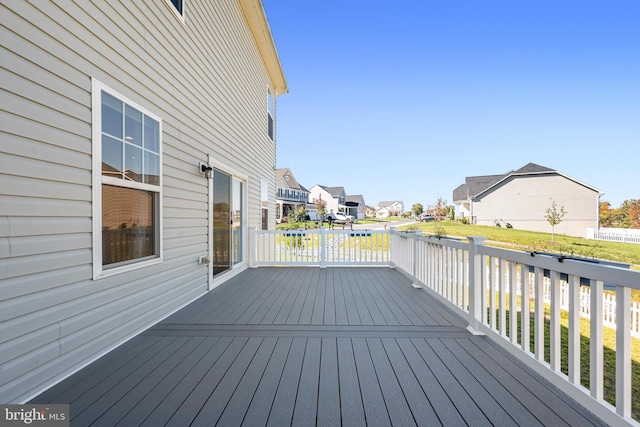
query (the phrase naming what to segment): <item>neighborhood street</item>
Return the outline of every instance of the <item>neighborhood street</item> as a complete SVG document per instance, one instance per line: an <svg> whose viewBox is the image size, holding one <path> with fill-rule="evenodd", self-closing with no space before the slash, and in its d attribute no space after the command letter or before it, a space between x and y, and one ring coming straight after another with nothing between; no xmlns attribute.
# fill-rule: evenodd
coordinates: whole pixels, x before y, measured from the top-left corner
<svg viewBox="0 0 640 427"><path fill-rule="evenodd" d="M365 224L357 223L353 224L353 229L364 230L378 230L389 229L392 227L398 227L416 223L416 221L412 219L408 220L373 223L363 223ZM345 224L340 224L335 223L333 229L343 229L343 225L344 225L344 229L349 229L351 225Z"/></svg>

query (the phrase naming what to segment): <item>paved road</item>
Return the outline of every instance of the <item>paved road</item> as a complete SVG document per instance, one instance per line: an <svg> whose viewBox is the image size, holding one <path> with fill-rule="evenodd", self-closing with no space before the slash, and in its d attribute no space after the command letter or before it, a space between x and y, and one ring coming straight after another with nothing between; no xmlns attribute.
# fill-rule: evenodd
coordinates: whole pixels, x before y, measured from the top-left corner
<svg viewBox="0 0 640 427"><path fill-rule="evenodd" d="M374 223L358 224L360 223L353 224L353 229L357 229L378 230L388 229L391 227L398 227L416 223L416 220L405 220L401 221L395 221ZM342 224L334 224L334 229L342 229ZM346 224L344 227L346 229L350 227Z"/></svg>

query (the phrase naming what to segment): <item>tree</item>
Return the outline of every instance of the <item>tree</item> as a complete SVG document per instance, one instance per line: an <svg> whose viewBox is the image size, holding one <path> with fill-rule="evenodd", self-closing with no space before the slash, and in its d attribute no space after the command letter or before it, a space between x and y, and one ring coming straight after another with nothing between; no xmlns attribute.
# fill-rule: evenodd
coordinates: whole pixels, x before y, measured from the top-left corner
<svg viewBox="0 0 640 427"><path fill-rule="evenodd" d="M322 199L320 194L319 196L315 201L316 212L319 217L320 217L322 221L324 221L324 217L326 213L326 208L327 202L323 200Z"/></svg>
<svg viewBox="0 0 640 427"><path fill-rule="evenodd" d="M619 217L620 215L619 227L624 228L640 228L640 199L631 199L629 200L625 200L617 211L620 211Z"/></svg>
<svg viewBox="0 0 640 427"><path fill-rule="evenodd" d="M441 197L438 197L435 207L433 209L434 220L436 221L436 225L435 230L437 236L446 236L446 230L442 224L442 220L446 218L449 214L451 207L447 205L447 201Z"/></svg>
<svg viewBox="0 0 640 427"><path fill-rule="evenodd" d="M303 205L299 205L296 210L296 221L299 222L304 222L307 214L306 209L307 208Z"/></svg>
<svg viewBox="0 0 640 427"><path fill-rule="evenodd" d="M613 209L608 201L602 201L600 204L599 214L600 214L600 227L625 228L640 228L640 199L630 199L623 202L620 207Z"/></svg>
<svg viewBox="0 0 640 427"><path fill-rule="evenodd" d="M601 227L614 227L614 211L611 207L610 202L606 201L601 201L599 207L599 222Z"/></svg>
<svg viewBox="0 0 640 427"><path fill-rule="evenodd" d="M629 216L629 228L640 229L640 199L629 200L628 218Z"/></svg>
<svg viewBox="0 0 640 427"><path fill-rule="evenodd" d="M411 209L414 215L418 217L422 214L423 210L423 205L419 203L415 203L412 207L412 209Z"/></svg>
<svg viewBox="0 0 640 427"><path fill-rule="evenodd" d="M556 202L553 199L551 207L546 210L546 214L545 216L547 220L552 227L552 243L554 240L554 232L555 226L561 223L563 218L566 213L563 206L561 206L559 211L558 211Z"/></svg>

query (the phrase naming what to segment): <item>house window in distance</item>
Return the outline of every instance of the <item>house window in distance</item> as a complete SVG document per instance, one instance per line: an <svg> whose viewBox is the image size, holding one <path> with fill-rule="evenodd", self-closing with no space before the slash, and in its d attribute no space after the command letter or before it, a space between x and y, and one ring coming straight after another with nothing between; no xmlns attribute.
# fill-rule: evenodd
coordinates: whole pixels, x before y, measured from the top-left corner
<svg viewBox="0 0 640 427"><path fill-rule="evenodd" d="M93 200L94 278L161 261L161 119L94 79L93 84L93 140L94 171Z"/></svg>
<svg viewBox="0 0 640 427"><path fill-rule="evenodd" d="M274 133L275 111L275 98L272 94L270 90L268 90L268 97L267 101L268 105L268 135L271 140L274 140Z"/></svg>

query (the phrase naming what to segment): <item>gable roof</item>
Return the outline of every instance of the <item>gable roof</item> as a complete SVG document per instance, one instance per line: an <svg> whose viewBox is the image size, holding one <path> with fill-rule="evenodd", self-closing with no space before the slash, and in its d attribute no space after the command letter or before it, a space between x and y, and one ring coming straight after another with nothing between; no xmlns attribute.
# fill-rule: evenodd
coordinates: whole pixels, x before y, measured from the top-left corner
<svg viewBox="0 0 640 427"><path fill-rule="evenodd" d="M276 185L277 187L294 189L297 190L308 192L305 188L298 183L294 176L289 168L282 168L280 169L276 169Z"/></svg>
<svg viewBox="0 0 640 427"><path fill-rule="evenodd" d="M347 201L345 202L353 202L357 203L361 205L364 205L364 197L361 195L347 195L345 200Z"/></svg>
<svg viewBox="0 0 640 427"><path fill-rule="evenodd" d="M528 164L517 170L512 172L512 174L524 174L531 173L552 172L557 172L556 170L552 169L532 163L528 163Z"/></svg>
<svg viewBox="0 0 640 427"><path fill-rule="evenodd" d="M344 191L344 187L329 187L321 185L317 186L321 188L328 193L333 197L339 197Z"/></svg>
<svg viewBox="0 0 640 427"><path fill-rule="evenodd" d="M454 202L477 198L492 188L498 185L509 178L526 175L541 175L556 174L564 177L588 188L596 192L602 193L595 188L576 180L553 169L533 163L529 163L516 170L504 174L498 175L474 176L465 178L465 183L454 189L453 198Z"/></svg>
<svg viewBox="0 0 640 427"><path fill-rule="evenodd" d="M389 207L395 204L399 204L400 206L404 205L402 201L381 201L378 203L378 207Z"/></svg>

